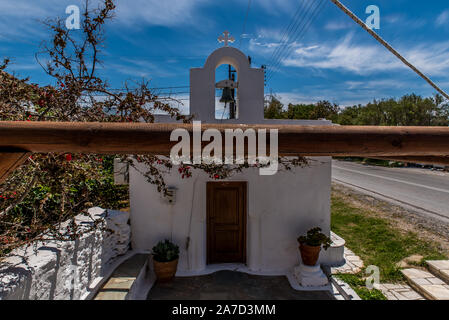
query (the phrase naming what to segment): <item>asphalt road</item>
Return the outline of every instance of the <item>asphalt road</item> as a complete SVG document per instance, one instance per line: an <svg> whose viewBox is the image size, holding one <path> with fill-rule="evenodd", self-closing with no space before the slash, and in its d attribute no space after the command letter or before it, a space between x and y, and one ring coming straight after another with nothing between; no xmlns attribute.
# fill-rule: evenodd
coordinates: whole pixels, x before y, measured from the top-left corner
<svg viewBox="0 0 449 320"><path fill-rule="evenodd" d="M334 160L332 167L332 177L335 182L340 183L380 199L385 200L420 213L445 222L449 223L449 174L441 172L433 172L425 169L411 168L389 168L374 166L368 166L351 162L338 161Z"/></svg>

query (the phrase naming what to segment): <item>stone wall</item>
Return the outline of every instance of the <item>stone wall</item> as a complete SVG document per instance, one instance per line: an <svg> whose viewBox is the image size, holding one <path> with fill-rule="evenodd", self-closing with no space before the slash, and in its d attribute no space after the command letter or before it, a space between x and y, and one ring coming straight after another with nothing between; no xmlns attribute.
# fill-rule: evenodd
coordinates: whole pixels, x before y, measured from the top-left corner
<svg viewBox="0 0 449 320"><path fill-rule="evenodd" d="M102 277L116 258L124 254L129 250L130 239L129 212L105 210L100 208L92 208L88 211L90 216L78 216L76 220L79 227L90 230L74 241L52 241L36 243L31 246L16 249L4 259L0 261L0 300L16 299L73 300L81 299L87 296L92 289L91 286ZM104 227L91 231L92 220L101 219Z"/></svg>

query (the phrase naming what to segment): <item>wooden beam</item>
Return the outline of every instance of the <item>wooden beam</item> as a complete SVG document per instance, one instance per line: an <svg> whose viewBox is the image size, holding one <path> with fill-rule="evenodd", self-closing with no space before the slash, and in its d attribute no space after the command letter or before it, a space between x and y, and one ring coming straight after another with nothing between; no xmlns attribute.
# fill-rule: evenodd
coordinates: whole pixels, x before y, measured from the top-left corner
<svg viewBox="0 0 449 320"><path fill-rule="evenodd" d="M13 171L27 160L31 153L22 152L18 150L8 150L10 151L0 149L0 184L4 182Z"/></svg>
<svg viewBox="0 0 449 320"><path fill-rule="evenodd" d="M380 156L384 157L425 156L433 156L444 157L449 155L449 127L389 127L367 126L312 126L290 125L247 125L203 124L202 131L211 128L218 129L223 133L225 129L278 129L279 135L279 154L285 156L301 155L306 156L360 156L367 157ZM13 122L0 122L0 147L17 148L35 153L63 152L109 154L145 154L168 155L171 148L178 142L170 142L170 133L177 128L183 128L192 133L192 124L107 123L21 122Z"/></svg>
<svg viewBox="0 0 449 320"><path fill-rule="evenodd" d="M192 124L97 123L31 122L15 122L0 122L0 183L4 182L8 175L26 160L31 153L65 152L107 154L145 154L168 155L175 142L170 142L170 135L173 130L183 128L192 133ZM449 127L385 127L363 126L312 126L290 125L249 125L203 124L201 130L218 129L223 133L225 129L279 129L279 156L355 156L388 159L397 161L449 165Z"/></svg>

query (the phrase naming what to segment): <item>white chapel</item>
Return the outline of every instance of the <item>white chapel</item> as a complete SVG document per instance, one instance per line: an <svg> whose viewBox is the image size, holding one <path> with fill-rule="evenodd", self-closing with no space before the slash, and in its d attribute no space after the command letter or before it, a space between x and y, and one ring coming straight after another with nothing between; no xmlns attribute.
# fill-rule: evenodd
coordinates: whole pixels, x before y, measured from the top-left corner
<svg viewBox="0 0 449 320"><path fill-rule="evenodd" d="M130 169L129 174L132 245L135 250L150 251L159 240L170 239L181 247L177 274L182 275L206 273L210 268L218 269L227 265L237 265L253 273L270 274L286 274L299 264L300 260L297 238L313 227L320 227L326 235L330 233L331 157L311 157L306 167L296 167L291 171L281 171L269 176L260 175L258 168L249 168L225 180L214 180L202 171L194 170L191 178L182 180L175 167L164 179L174 194L171 203L157 191L156 186L149 184L141 173L146 168ZM224 123L241 124L333 125L329 120L280 120L264 119L264 69L252 67L249 59L242 51L228 45L232 39L227 32L221 39L225 44L210 54L203 66L190 69L190 113L204 124ZM329 265L338 265L344 261L342 247L321 252L319 263ZM229 65L231 77L227 79L216 79L216 69L223 65ZM216 104L224 101L229 114L226 118L217 117ZM156 122L174 122L167 116L159 115ZM218 100L215 93L222 90L222 99Z"/></svg>

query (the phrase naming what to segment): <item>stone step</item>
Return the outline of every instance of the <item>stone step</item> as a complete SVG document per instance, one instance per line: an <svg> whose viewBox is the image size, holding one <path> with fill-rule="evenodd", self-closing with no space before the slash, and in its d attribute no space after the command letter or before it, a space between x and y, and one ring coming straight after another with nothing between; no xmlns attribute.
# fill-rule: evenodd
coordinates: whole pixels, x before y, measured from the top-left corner
<svg viewBox="0 0 449 320"><path fill-rule="evenodd" d="M113 272L111 276L98 292L94 299L95 300L125 300L130 290L149 257L149 254L135 254L123 263Z"/></svg>
<svg viewBox="0 0 449 320"><path fill-rule="evenodd" d="M422 295L427 299L432 300L449 300L449 285L444 282L430 273L426 271L412 268L400 270L412 288Z"/></svg>
<svg viewBox="0 0 449 320"><path fill-rule="evenodd" d="M375 288L381 291L388 300L425 300L425 298L418 293L412 288L406 284L391 284L384 283L375 285Z"/></svg>
<svg viewBox="0 0 449 320"><path fill-rule="evenodd" d="M430 272L447 283L449 284L449 260L429 260L431 261L426 261L427 264Z"/></svg>

